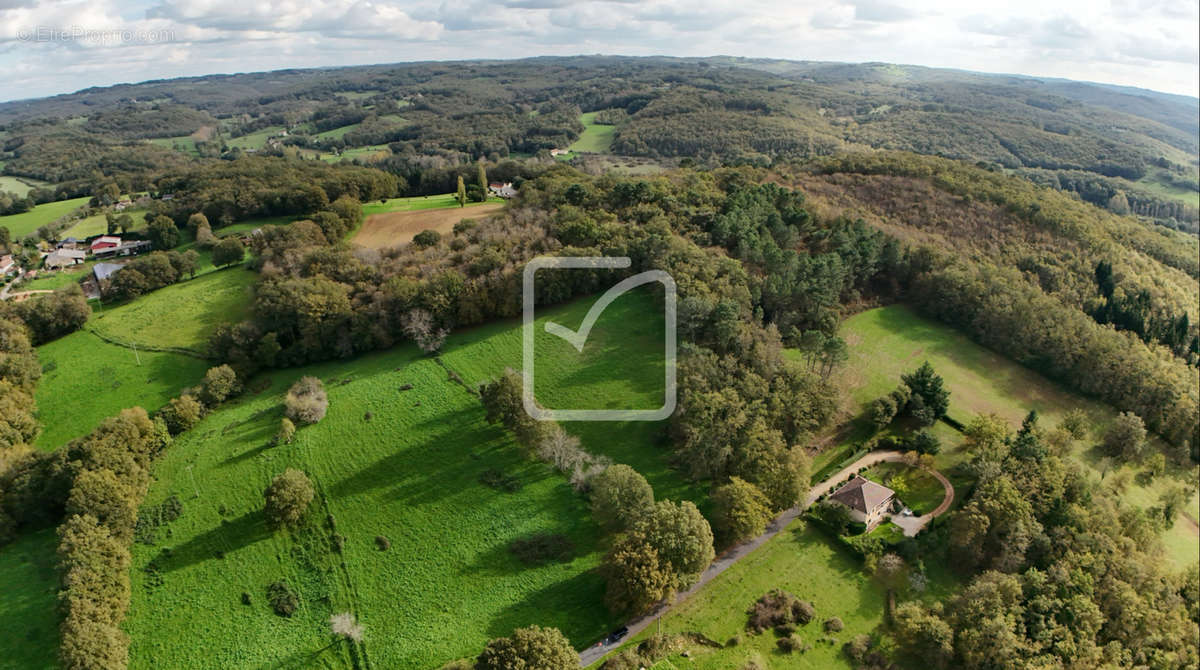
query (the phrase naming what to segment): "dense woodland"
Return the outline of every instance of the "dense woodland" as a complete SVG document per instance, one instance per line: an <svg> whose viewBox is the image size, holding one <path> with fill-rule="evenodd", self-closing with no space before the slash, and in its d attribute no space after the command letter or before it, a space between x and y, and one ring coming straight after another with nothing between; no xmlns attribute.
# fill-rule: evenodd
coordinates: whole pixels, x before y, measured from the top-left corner
<svg viewBox="0 0 1200 670"><path fill-rule="evenodd" d="M718 58L698 59L579 57L506 62L396 65L206 77L109 87L39 100L0 104L0 154L4 173L50 182L33 197L35 202L87 194L102 180L115 180L124 191L148 189L156 178L177 173L186 162L212 162L244 153L235 140L260 132L275 133L277 142L254 150L273 154L285 149L340 152L352 147L385 147L390 159L381 167L407 178L422 170L447 168L475 160L536 155L567 145L581 134L580 112L599 111L599 121L615 126L612 153L673 161L684 159L711 166L804 159L858 149L894 149L971 161L999 170L1009 170L1125 215L1128 211L1195 234L1200 193L1195 156L1200 144L1195 100L1132 89L877 64L851 65ZM1137 181L1149 176L1186 197L1170 196ZM186 139L187 154L146 140Z"/></svg>

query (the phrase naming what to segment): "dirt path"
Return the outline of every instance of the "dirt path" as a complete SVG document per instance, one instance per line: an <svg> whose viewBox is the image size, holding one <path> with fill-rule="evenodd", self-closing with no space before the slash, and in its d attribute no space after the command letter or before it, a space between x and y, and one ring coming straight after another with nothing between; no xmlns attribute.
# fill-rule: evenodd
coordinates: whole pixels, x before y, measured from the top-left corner
<svg viewBox="0 0 1200 670"><path fill-rule="evenodd" d="M734 547L717 557L702 574L698 582L690 588L678 594L672 603L661 605L651 613L627 623L628 632L622 640L612 644L597 643L580 652L580 666L587 667L598 661L625 641L637 635L670 609L673 605L684 601L735 563L777 535L817 499L860 469L882 462L898 462L904 459L903 452L892 450L880 450L868 453L837 473L811 488L805 503L786 510L773 521L762 535ZM940 506L931 513L918 517L907 517L908 520L920 522L913 535L933 519L947 511L953 502L954 492L952 485L941 473L934 470L926 470L942 482L947 494Z"/></svg>
<svg viewBox="0 0 1200 670"><path fill-rule="evenodd" d="M0 291L0 300L12 299L16 302L19 302L35 295L53 293L53 290L32 290L13 293L9 293L8 288L12 285L10 284L2 291Z"/></svg>

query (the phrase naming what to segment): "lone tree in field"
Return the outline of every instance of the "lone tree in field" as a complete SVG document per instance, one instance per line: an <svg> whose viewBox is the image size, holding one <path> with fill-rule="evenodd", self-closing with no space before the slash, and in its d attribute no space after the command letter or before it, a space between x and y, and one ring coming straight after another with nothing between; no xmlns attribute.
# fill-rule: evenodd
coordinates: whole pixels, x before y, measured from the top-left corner
<svg viewBox="0 0 1200 670"><path fill-rule="evenodd" d="M210 408L215 407L240 390L240 385L235 371L229 365L222 365L208 369L201 384L199 396L203 403Z"/></svg>
<svg viewBox="0 0 1200 670"><path fill-rule="evenodd" d="M591 504L593 516L597 522L609 530L614 532L628 529L636 519L647 513L654 504L653 490L644 477L630 466L621 463L610 467L593 479L591 483Z"/></svg>
<svg viewBox="0 0 1200 670"><path fill-rule="evenodd" d="M908 408L913 417L924 425L932 425L947 414L950 392L944 388L943 379L935 373L931 365L927 361L912 374L902 375L903 382L912 392L912 398L909 403Z"/></svg>
<svg viewBox="0 0 1200 670"><path fill-rule="evenodd" d="M457 186L455 199L460 205L460 207L464 207L467 200L467 196L465 184L462 176L460 174L457 179Z"/></svg>
<svg viewBox="0 0 1200 670"><path fill-rule="evenodd" d="M275 528L295 526L303 517L316 494L312 483L305 473L295 469L289 468L281 474L276 476L264 492L265 500L264 511L268 521Z"/></svg>
<svg viewBox="0 0 1200 670"><path fill-rule="evenodd" d="M772 517L769 500L757 487L737 477L732 477L729 483L717 488L713 493L713 499L716 527L725 540L732 544L761 535Z"/></svg>
<svg viewBox="0 0 1200 670"><path fill-rule="evenodd" d="M294 422L301 425L308 425L317 423L325 416L328 405L327 395L321 381L315 377L305 376L300 379L289 389L285 401L286 416Z"/></svg>
<svg viewBox="0 0 1200 670"><path fill-rule="evenodd" d="M163 215L159 215L152 218L149 223L147 229L147 234L154 245L154 248L160 250L167 250L173 248L179 244L179 231L174 222L170 218Z"/></svg>
<svg viewBox="0 0 1200 670"><path fill-rule="evenodd" d="M1104 436L1103 445L1103 451L1114 458L1127 462L1134 460L1140 455L1145 444L1147 433L1143 420L1138 416L1130 412L1122 412L1113 423Z"/></svg>
<svg viewBox="0 0 1200 670"><path fill-rule="evenodd" d="M517 668L524 670L557 670L578 667L580 658L567 639L558 628L534 626L515 630L510 637L494 639L488 642L484 650L478 657L474 666L475 670L511 670Z"/></svg>
<svg viewBox="0 0 1200 670"><path fill-rule="evenodd" d="M241 263L244 257L244 246L240 239L231 236L224 239L219 242L213 247L212 258L214 265L221 267L229 266Z"/></svg>

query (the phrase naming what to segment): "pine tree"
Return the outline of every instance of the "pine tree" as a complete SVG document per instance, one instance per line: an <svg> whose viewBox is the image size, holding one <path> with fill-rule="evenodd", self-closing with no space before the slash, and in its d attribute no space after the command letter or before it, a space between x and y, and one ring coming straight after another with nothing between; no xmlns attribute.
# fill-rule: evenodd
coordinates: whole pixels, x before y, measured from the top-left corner
<svg viewBox="0 0 1200 670"><path fill-rule="evenodd" d="M457 181L457 190L455 198L460 205L460 207L464 207L466 200L466 190L463 178L459 174Z"/></svg>

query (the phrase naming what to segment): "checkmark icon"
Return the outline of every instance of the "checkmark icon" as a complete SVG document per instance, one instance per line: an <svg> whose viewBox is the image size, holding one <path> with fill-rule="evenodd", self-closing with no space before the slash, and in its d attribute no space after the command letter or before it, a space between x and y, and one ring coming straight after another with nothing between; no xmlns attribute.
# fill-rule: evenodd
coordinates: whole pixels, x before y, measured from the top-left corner
<svg viewBox="0 0 1200 670"><path fill-rule="evenodd" d="M552 321L543 324L544 331L568 342L581 354L594 326L606 309L619 297L638 286L658 282L664 286L664 403L656 409L555 409L540 406L534 397L535 367L535 275L540 270L571 270L627 269L633 265L629 257L538 257L526 264L523 274L522 296L523 308L523 388L522 401L527 414L537 420L572 421L659 421L667 418L674 412L677 402L676 283L667 272L660 270L645 271L622 280L604 292L590 307L577 330Z"/></svg>
<svg viewBox="0 0 1200 670"><path fill-rule="evenodd" d="M544 324L544 331L566 340L579 352L582 353L588 337L595 323L607 307L620 296L632 289L645 284L658 282L662 283L664 278L669 279L668 273L658 270L653 270L638 274L623 280L609 289L591 306L577 331L554 322L548 322Z"/></svg>

